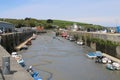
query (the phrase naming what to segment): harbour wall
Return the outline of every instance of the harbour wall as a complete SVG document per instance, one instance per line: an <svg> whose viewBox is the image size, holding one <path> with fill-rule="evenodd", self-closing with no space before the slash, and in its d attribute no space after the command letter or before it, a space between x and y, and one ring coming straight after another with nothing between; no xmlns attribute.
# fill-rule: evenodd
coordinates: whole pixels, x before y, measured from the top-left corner
<svg viewBox="0 0 120 80"><path fill-rule="evenodd" d="M22 67L19 65L15 59L16 58L11 57L11 56L0 44L0 70L2 70L2 72L0 74L3 76L2 79L1 78L0 76L0 80L28 80L33 80L33 79L29 73ZM2 58L5 57L10 57L10 73L8 74L3 74L3 69L1 68L3 67L2 63L3 65L2 61L3 63Z"/></svg>
<svg viewBox="0 0 120 80"><path fill-rule="evenodd" d="M85 43L84 44L90 47L94 50L96 50L94 51L98 50L102 52L112 56L120 59L120 34L116 33L115 34L111 33L107 33L95 32L91 32L77 31L72 32L74 31L68 31L68 34L75 37L77 40L81 40Z"/></svg>
<svg viewBox="0 0 120 80"><path fill-rule="evenodd" d="M0 41L1 46L3 46L8 52L9 53L11 54L14 50L15 52L15 47L17 46L32 36L34 32L32 31L27 31L29 32L25 32L11 33L1 34Z"/></svg>

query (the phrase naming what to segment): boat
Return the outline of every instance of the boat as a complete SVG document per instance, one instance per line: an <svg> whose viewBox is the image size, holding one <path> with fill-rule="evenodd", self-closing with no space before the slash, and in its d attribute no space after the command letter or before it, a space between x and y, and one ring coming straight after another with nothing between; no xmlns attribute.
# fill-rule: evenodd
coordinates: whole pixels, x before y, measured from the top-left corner
<svg viewBox="0 0 120 80"><path fill-rule="evenodd" d="M34 79L35 80L44 80L42 78L38 76L39 73L38 72L34 72L32 76Z"/></svg>
<svg viewBox="0 0 120 80"><path fill-rule="evenodd" d="M11 56L15 58L18 54L17 52L13 52L11 53L12 55Z"/></svg>
<svg viewBox="0 0 120 80"><path fill-rule="evenodd" d="M112 70L120 70L120 64L116 62L112 62L114 63L108 63L106 66L107 69Z"/></svg>
<svg viewBox="0 0 120 80"><path fill-rule="evenodd" d="M23 67L25 67L26 66L23 59L20 59L16 61Z"/></svg>
<svg viewBox="0 0 120 80"><path fill-rule="evenodd" d="M113 62L112 64L116 70L120 70L120 64L116 62Z"/></svg>
<svg viewBox="0 0 120 80"><path fill-rule="evenodd" d="M83 41L77 41L76 43L79 45L83 45Z"/></svg>
<svg viewBox="0 0 120 80"><path fill-rule="evenodd" d="M35 40L37 37L37 35L33 33L32 40Z"/></svg>
<svg viewBox="0 0 120 80"><path fill-rule="evenodd" d="M86 54L88 58L93 58L91 59L98 57L98 56L102 56L102 53L99 51L95 51L97 52L90 52L87 54Z"/></svg>
<svg viewBox="0 0 120 80"><path fill-rule="evenodd" d="M28 48L28 46L27 45L23 45L20 49L21 50L27 50Z"/></svg>
<svg viewBox="0 0 120 80"><path fill-rule="evenodd" d="M30 66L27 70L34 79L35 80L43 80L42 77L40 77L38 72L34 70L32 66Z"/></svg>
<svg viewBox="0 0 120 80"><path fill-rule="evenodd" d="M106 64L107 63L112 63L112 60L108 59L110 58L105 57L102 59L102 63Z"/></svg>
<svg viewBox="0 0 120 80"><path fill-rule="evenodd" d="M107 65L106 63L106 68L109 70L115 70L115 68L112 64L108 63Z"/></svg>
<svg viewBox="0 0 120 80"><path fill-rule="evenodd" d="M96 58L95 52L88 52L90 53L86 54L88 58Z"/></svg>

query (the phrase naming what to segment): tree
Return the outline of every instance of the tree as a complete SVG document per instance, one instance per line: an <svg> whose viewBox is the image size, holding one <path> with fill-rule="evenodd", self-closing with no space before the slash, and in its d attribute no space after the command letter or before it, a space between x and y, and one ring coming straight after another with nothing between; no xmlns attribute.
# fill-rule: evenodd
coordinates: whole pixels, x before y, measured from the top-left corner
<svg viewBox="0 0 120 80"><path fill-rule="evenodd" d="M53 20L52 19L48 19L47 22L48 23L53 23Z"/></svg>

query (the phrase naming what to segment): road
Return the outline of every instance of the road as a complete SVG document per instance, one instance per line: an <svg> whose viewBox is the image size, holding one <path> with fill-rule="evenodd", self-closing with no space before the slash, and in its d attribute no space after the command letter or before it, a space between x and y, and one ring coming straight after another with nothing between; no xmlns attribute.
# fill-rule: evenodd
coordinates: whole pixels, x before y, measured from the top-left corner
<svg viewBox="0 0 120 80"><path fill-rule="evenodd" d="M73 42L71 42L60 37L56 38L52 38L54 37L54 32L50 33L49 33L41 35L38 36L37 39L32 41L32 45L30 46L28 50L24 51L22 51L22 54L26 64L27 64L27 66L33 65L34 69L39 72L43 79L46 80L120 80L120 71L112 71L108 70L105 68L105 64L98 64L94 62L94 60L87 58L85 54L91 50L91 49L85 46L80 46L76 44Z"/></svg>

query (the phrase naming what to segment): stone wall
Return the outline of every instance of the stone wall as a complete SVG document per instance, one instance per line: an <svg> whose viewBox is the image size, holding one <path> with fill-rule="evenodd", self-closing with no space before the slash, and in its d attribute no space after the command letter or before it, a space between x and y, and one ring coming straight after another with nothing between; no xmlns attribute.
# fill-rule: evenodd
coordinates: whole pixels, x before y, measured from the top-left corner
<svg viewBox="0 0 120 80"><path fill-rule="evenodd" d="M29 38L33 35L33 32L25 32L21 33L10 33L2 34L1 37L1 45L10 53L14 51L15 51L15 47Z"/></svg>
<svg viewBox="0 0 120 80"><path fill-rule="evenodd" d="M68 31L68 34L73 36L76 35L81 39L84 41L85 45L89 46L90 47L94 50L99 50L103 52L104 53L106 53L110 55L115 57L120 58L120 45L119 47L120 43L120 34L116 33L115 34L111 33L104 33L90 32L77 31L73 32L72 31ZM111 41L111 42L119 44L117 45L119 46L115 46L103 45L105 44L102 45L96 42L92 42L88 41L88 36L90 39L94 38L103 40L107 42L107 41Z"/></svg>

